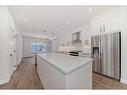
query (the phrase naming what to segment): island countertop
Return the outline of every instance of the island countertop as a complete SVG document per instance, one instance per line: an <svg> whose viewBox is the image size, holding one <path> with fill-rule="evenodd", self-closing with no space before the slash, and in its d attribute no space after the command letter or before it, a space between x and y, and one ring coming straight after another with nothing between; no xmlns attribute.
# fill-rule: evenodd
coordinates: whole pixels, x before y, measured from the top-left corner
<svg viewBox="0 0 127 95"><path fill-rule="evenodd" d="M42 54L38 54L38 56L42 57L44 59L50 63L48 64L50 64L56 68L58 69L65 74L69 74L76 70L77 70L83 66L87 64L88 64L94 60L90 58L86 58L74 56L66 55L58 53L44 53Z"/></svg>

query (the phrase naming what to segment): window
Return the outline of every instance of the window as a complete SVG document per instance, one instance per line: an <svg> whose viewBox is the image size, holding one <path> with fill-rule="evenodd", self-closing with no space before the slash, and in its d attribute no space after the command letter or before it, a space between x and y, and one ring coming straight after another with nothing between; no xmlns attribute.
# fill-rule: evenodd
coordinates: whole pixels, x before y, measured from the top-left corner
<svg viewBox="0 0 127 95"><path fill-rule="evenodd" d="M35 51L36 53L39 52L47 52L47 47L45 43L41 42L34 42L32 43L31 44L31 50L34 54Z"/></svg>

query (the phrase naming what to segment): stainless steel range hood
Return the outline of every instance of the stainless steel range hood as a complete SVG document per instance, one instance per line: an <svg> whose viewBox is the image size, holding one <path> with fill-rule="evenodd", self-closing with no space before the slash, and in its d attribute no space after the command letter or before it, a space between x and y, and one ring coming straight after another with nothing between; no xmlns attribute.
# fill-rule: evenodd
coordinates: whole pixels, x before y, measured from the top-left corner
<svg viewBox="0 0 127 95"><path fill-rule="evenodd" d="M72 43L81 43L80 37L81 33L81 31L79 31L72 34Z"/></svg>

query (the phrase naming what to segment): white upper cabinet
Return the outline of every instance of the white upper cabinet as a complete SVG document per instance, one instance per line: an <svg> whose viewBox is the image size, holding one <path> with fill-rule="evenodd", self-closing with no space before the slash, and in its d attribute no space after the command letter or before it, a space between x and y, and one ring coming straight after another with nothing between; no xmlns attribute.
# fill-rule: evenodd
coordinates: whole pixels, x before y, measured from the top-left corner
<svg viewBox="0 0 127 95"><path fill-rule="evenodd" d="M91 25L91 35L99 35L100 31L100 27L101 23L100 24L101 20L102 19L95 18L93 20L92 18Z"/></svg>
<svg viewBox="0 0 127 95"><path fill-rule="evenodd" d="M91 36L98 35L103 33L114 32L121 30L120 28L121 12L120 8L113 8L115 9L111 9L106 11L91 19Z"/></svg>

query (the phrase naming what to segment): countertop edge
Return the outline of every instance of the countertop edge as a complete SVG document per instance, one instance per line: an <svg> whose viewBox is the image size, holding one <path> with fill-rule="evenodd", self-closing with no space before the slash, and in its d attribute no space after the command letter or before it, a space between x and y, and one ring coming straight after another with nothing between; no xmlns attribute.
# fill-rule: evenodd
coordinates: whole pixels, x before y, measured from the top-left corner
<svg viewBox="0 0 127 95"><path fill-rule="evenodd" d="M92 59L88 62L87 62L84 64L76 68L72 69L71 70L66 72L66 71L63 70L56 66L57 65L52 64L52 62L45 57L40 55L41 54L38 54L36 55L44 59L45 60L51 65L62 72L63 73L67 75L81 68L83 67L81 66L84 66L93 61L93 59Z"/></svg>

